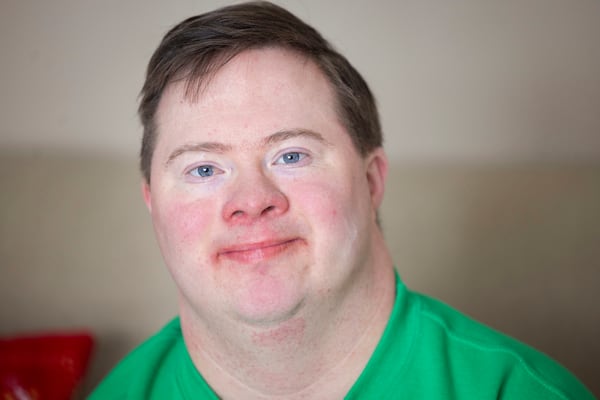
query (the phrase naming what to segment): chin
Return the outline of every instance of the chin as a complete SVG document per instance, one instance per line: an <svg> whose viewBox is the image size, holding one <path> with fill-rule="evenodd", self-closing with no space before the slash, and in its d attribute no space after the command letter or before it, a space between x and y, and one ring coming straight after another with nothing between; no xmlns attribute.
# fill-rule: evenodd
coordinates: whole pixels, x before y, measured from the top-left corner
<svg viewBox="0 0 600 400"><path fill-rule="evenodd" d="M233 310L239 319L248 324L255 325L266 325L279 323L290 319L297 315L304 302L304 297L301 291L290 282L280 281L279 279L271 277L265 277L255 281L238 292L238 296L234 296Z"/></svg>

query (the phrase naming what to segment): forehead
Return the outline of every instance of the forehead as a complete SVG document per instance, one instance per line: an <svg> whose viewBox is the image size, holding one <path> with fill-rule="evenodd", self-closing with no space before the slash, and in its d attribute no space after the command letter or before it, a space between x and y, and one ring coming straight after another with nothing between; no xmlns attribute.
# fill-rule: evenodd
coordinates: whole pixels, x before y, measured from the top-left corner
<svg viewBox="0 0 600 400"><path fill-rule="evenodd" d="M275 130L294 128L316 128L312 126L292 126L300 123L316 125L338 121L332 87L326 77L312 60L296 52L279 48L265 48L244 51L233 58L202 83L198 92L188 90L186 81L181 80L168 85L164 92L158 107L156 119L160 142L160 132L191 129L191 125L208 130L234 129L241 131L253 126L258 129Z"/></svg>

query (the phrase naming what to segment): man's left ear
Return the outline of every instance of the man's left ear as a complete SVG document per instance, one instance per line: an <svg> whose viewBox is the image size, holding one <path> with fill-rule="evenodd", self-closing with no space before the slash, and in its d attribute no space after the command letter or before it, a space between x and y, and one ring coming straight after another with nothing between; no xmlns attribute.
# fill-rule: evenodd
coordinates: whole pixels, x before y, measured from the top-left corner
<svg viewBox="0 0 600 400"><path fill-rule="evenodd" d="M379 209L383 199L385 188L385 184L388 171L388 159L382 147L379 147L374 150L366 157L367 177L372 203L375 210Z"/></svg>

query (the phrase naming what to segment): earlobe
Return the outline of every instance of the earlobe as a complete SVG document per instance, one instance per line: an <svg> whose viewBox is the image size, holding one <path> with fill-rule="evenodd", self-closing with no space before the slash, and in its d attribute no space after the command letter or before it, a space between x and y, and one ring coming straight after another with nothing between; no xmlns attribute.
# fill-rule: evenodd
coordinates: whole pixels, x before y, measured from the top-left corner
<svg viewBox="0 0 600 400"><path fill-rule="evenodd" d="M372 203L375 210L379 208L383 200L385 185L388 169L388 160L383 148L379 147L373 151L368 155L366 160L367 172L367 179L369 187Z"/></svg>
<svg viewBox="0 0 600 400"><path fill-rule="evenodd" d="M149 183L145 181L143 181L141 185L142 195L143 195L143 199L149 212L152 212L152 207L151 192Z"/></svg>

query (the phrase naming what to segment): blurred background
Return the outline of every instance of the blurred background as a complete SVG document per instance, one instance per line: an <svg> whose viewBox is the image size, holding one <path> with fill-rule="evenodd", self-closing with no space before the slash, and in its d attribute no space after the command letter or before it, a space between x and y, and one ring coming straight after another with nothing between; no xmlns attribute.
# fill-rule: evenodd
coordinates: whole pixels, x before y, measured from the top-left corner
<svg viewBox="0 0 600 400"><path fill-rule="evenodd" d="M600 357L600 4L597 0L421 1L292 0L276 1L319 29L364 75L378 98L391 168L381 219L400 274L410 287L443 300L466 313L545 352L570 369L600 397L598 361ZM96 335L96 346L82 393L87 393L124 354L176 315L176 292L155 245L151 223L141 199L137 157L141 129L135 112L147 62L165 31L184 18L229 3L221 1L151 1L1 0L0 17L0 336L84 328Z"/></svg>

